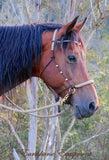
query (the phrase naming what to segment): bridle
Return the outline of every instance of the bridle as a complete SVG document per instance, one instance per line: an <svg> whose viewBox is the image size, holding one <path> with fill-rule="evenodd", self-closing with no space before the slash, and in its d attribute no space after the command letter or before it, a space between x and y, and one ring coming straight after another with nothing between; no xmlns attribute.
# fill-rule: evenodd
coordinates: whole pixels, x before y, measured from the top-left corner
<svg viewBox="0 0 109 160"><path fill-rule="evenodd" d="M54 32L52 40L51 49L51 59L49 61L42 70L40 74L40 77L42 77L42 75L45 70L49 65L52 61L55 65L57 69L68 85L68 87L59 92L58 95L60 95L67 90L68 90L67 94L65 96L62 100L61 103L63 104L64 102L65 104L70 95L74 94L75 93L75 89L81 88L81 87L94 83L94 81L92 80L87 81L83 83L75 85L72 85L68 79L64 74L55 60L54 49L55 46L55 42L61 43L59 42L61 41L57 41L55 40L57 31L59 30L57 28ZM64 42L71 42L71 40L64 40ZM78 43L80 42L74 41L74 43Z"/></svg>

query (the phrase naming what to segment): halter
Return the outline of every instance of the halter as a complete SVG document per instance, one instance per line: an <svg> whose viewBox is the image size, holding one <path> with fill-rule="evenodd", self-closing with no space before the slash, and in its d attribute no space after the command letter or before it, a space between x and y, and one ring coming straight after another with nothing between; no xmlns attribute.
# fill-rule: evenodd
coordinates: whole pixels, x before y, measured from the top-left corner
<svg viewBox="0 0 109 160"><path fill-rule="evenodd" d="M86 81L86 82L75 85L72 85L68 79L63 73L59 66L55 60L54 49L55 46L55 42L60 43L60 41L57 41L55 40L57 31L59 30L57 28L54 32L52 40L51 49L51 59L49 61L42 70L40 74L40 78L47 67L48 67L51 62L53 62L55 65L57 69L66 82L66 84L67 82L69 86L63 90L58 93L58 95L60 95L67 90L68 90L68 92L62 100L61 102L62 104L65 103L66 103L66 102L70 95L71 95L75 93L75 89L77 89L90 84L94 83L94 81L92 80ZM71 42L71 40L64 40L64 42ZM80 45L79 42L75 41L72 41L77 44L77 42L79 46Z"/></svg>

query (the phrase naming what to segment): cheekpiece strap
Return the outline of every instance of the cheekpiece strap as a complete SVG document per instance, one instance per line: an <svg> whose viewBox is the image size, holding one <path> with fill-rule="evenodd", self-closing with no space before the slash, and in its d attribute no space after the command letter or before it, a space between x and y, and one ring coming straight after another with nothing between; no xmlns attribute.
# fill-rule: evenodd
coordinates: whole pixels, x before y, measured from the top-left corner
<svg viewBox="0 0 109 160"><path fill-rule="evenodd" d="M55 51L54 50L55 42L56 34L58 30L57 28L54 32L52 40L51 48L51 52Z"/></svg>

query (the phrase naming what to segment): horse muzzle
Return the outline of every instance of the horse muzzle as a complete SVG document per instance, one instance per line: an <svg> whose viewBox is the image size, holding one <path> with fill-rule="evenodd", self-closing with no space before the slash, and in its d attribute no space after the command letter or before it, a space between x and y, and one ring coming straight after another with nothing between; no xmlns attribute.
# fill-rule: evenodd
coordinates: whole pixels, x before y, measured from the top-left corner
<svg viewBox="0 0 109 160"><path fill-rule="evenodd" d="M87 118L93 115L96 110L96 105L94 101L91 102L87 105L89 106L85 106L83 103L81 106L77 105L74 106L74 114L77 119Z"/></svg>
<svg viewBox="0 0 109 160"><path fill-rule="evenodd" d="M85 103L85 101L80 99L77 99L75 102L75 98L74 95L71 94L67 99L66 98L65 104L71 104L69 105L73 106L74 110L74 114L77 119L80 119L87 118L93 115L94 113L98 108L97 103L93 100L88 101L88 103Z"/></svg>

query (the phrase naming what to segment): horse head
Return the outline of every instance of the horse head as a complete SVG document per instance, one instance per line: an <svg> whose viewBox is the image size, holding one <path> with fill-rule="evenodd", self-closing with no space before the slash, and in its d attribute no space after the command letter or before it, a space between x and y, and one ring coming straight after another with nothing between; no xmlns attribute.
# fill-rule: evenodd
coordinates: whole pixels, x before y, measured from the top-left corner
<svg viewBox="0 0 109 160"><path fill-rule="evenodd" d="M91 80L90 79L86 66L86 50L80 30L81 30L86 20L86 19L82 22L78 24L76 24L78 17L76 17L73 21L61 27L54 31L47 32L43 32L42 37L42 48L43 54L41 58L40 63L38 70L38 76L41 77L44 82L49 86L61 97L65 99L65 102L73 106L74 108L74 113L76 117L80 119L86 117L90 117L95 111L98 107L98 99L96 91L94 86ZM66 99L64 98L67 97Z"/></svg>

